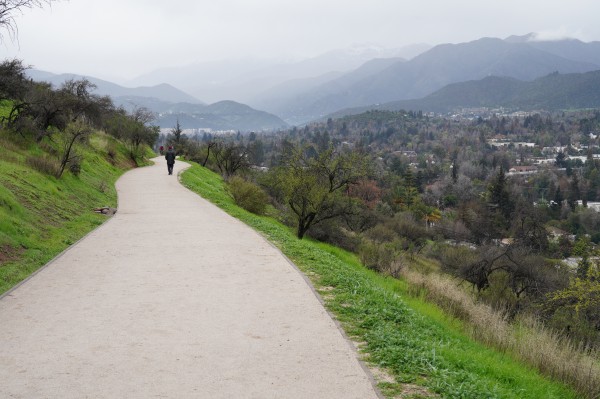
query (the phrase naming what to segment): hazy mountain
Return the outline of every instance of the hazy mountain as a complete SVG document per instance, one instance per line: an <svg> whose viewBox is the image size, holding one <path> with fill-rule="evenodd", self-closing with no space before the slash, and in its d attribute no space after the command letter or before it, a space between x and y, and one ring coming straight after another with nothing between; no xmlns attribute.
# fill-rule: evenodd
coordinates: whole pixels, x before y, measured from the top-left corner
<svg viewBox="0 0 600 399"><path fill-rule="evenodd" d="M210 102L228 99L239 101L257 106L264 98L263 93L273 90L274 93L280 92L279 87L293 87L295 83L307 79L307 83L316 80L323 84L325 76L332 79L342 73L351 71L374 58L404 57L409 59L431 47L422 43L395 49L389 50L370 45L358 45L350 48L331 51L312 58L292 61L276 60L244 59L202 62L191 65L160 69L139 77L128 83L132 85L150 85L165 82Z"/></svg>
<svg viewBox="0 0 600 399"><path fill-rule="evenodd" d="M168 84L164 83L149 87L140 87L130 88L121 86L111 82L92 77L74 74L55 74L48 72L31 69L26 72L30 78L36 81L44 81L50 83L57 88L61 86L66 81L72 79L86 79L97 86L93 92L94 94L107 95L112 98L128 96L135 97L150 97L172 102L182 102L203 103L194 97Z"/></svg>
<svg viewBox="0 0 600 399"><path fill-rule="evenodd" d="M556 71L562 73L585 72L600 69L599 65L588 62L574 61L540 49L525 42L519 42L490 38L485 38L467 43L439 45L407 62L400 61L350 84L345 83L346 75L314 89L306 91L285 103L280 103L276 109L265 108L269 111L277 113L290 122L292 114L296 123L316 119L342 108L384 103L403 99L420 98L437 90L451 83L481 79L487 76L505 76L523 80L531 80Z"/></svg>
<svg viewBox="0 0 600 399"><path fill-rule="evenodd" d="M232 60L201 62L184 66L175 66L167 68L162 68L140 76L127 83L131 85L151 85L163 82L179 87L208 102L213 102L225 99L239 99L235 92L235 87L228 83L239 78L241 74L263 69L272 64L267 61L247 58ZM240 88L241 93L245 90Z"/></svg>
<svg viewBox="0 0 600 399"><path fill-rule="evenodd" d="M217 130L230 130L253 131L272 130L289 126L283 120L272 114L254 109L246 105L231 101L224 101L208 105L196 103L181 102L175 103L149 97L127 96L113 97L114 102L130 112L137 107L144 107L154 112L158 117L153 123L163 128L169 128L174 126L178 119L181 126L186 129L199 129L203 128Z"/></svg>
<svg viewBox="0 0 600 399"><path fill-rule="evenodd" d="M375 106L361 107L344 110L331 115L337 117L344 115L361 113L370 109L387 110L407 110L444 113L453 112L461 108L485 107L492 108L504 107L509 109L528 110L550 110L596 108L600 108L600 70L578 74L561 74L555 73L530 81L523 81L512 78L492 76L479 80L451 84L421 99L396 101Z"/></svg>
<svg viewBox="0 0 600 399"><path fill-rule="evenodd" d="M322 106L331 108L344 107L347 101L342 94L348 89L365 78L383 71L391 65L406 60L399 58L384 58L371 60L351 72L335 78L323 79L323 83L319 84L319 79L305 79L287 82L264 93L252 103L260 108L267 109L283 118L291 124L300 124L305 121L302 117L297 118L305 113L304 107L307 99L306 93L313 89L317 95L313 100L314 104L320 105L319 100L328 101Z"/></svg>
<svg viewBox="0 0 600 399"><path fill-rule="evenodd" d="M583 42L577 39L572 39L568 38L559 40L539 40L535 33L531 33L523 36L512 36L506 39L506 41L516 43L525 43L531 46L555 55L572 60L600 65L600 42Z"/></svg>

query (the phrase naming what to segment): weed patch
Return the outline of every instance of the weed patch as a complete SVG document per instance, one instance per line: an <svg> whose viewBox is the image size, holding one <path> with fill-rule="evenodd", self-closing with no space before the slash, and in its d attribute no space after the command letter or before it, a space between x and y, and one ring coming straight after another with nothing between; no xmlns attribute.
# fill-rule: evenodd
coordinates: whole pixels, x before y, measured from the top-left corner
<svg viewBox="0 0 600 399"><path fill-rule="evenodd" d="M29 156L26 160L27 165L39 172L51 176L57 176L60 169L60 166L57 160L46 156L41 157L33 156Z"/></svg>

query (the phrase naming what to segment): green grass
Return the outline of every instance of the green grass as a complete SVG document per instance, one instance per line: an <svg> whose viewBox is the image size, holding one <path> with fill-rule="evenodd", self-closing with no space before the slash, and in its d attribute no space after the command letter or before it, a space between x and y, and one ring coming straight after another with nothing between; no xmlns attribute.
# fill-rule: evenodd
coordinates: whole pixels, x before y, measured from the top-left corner
<svg viewBox="0 0 600 399"><path fill-rule="evenodd" d="M98 133L92 136L88 145L81 146L78 151L83 157L80 174L76 176L67 171L58 179L50 174L38 171L27 163L27 158L38 157L57 158L51 153L53 144L49 142L39 145L0 130L0 146L4 149L0 154L0 236L0 293L5 292L23 280L94 228L105 221L107 217L93 212L93 208L104 206L116 207L117 199L114 183L123 172L133 166L127 159L125 148L111 137ZM107 150L110 147L117 150L112 165Z"/></svg>
<svg viewBox="0 0 600 399"><path fill-rule="evenodd" d="M383 393L391 397L402 397L403 384L416 384L427 388L429 392L448 398L562 398L576 398L574 391L562 384L551 381L508 355L495 351L473 341L464 334L461 322L446 315L434 305L407 295L407 283L379 275L363 267L355 255L333 247L305 239L298 240L291 229L268 217L254 215L237 207L227 193L221 178L208 170L195 165L182 174L182 181L186 186L260 232L310 277L317 290L321 291L327 307L342 324L347 334L361 345L368 363L387 370L397 382L380 384Z"/></svg>
<svg viewBox="0 0 600 399"><path fill-rule="evenodd" d="M3 117L8 117L10 113L12 106L12 101L4 100L0 100L0 119Z"/></svg>

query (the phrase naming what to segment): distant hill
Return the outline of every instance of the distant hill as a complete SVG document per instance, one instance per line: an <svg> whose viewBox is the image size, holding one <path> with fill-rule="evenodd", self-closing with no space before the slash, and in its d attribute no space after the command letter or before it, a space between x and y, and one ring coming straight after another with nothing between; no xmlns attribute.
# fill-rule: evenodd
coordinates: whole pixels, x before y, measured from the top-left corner
<svg viewBox="0 0 600 399"><path fill-rule="evenodd" d="M198 129L205 128L216 130L231 130L254 131L272 130L281 128L289 127L283 120L276 116L262 111L258 111L246 105L231 101L222 101L209 105L203 105L184 103L172 104L162 112L158 114L157 124L165 128L174 127L178 119L182 128L189 129L194 128Z"/></svg>
<svg viewBox="0 0 600 399"><path fill-rule="evenodd" d="M121 86L114 83L93 77L75 74L55 74L48 72L32 69L27 71L27 75L32 79L36 81L44 81L50 83L55 87L58 87L68 80L85 78L97 86L94 93L101 95L107 95L113 98L130 96L131 97L150 97L172 102L189 102L202 104L202 101L168 84L160 84L153 86L146 86L131 88Z"/></svg>
<svg viewBox="0 0 600 399"><path fill-rule="evenodd" d="M600 69L600 66L593 55L600 43L586 43L569 40L550 42L530 42L526 40L517 40L513 37L506 40L491 38L485 38L466 43L440 45L408 61L398 61L381 70L376 71L348 84L346 80L351 73L295 96L287 101L280 101L276 108L265 108L289 121L292 115L297 122L317 119L342 108L363 106L413 98L420 98L453 83L482 79L488 76L504 76L522 80L532 80L554 72L565 73L581 73Z"/></svg>
<svg viewBox="0 0 600 399"><path fill-rule="evenodd" d="M184 92L168 84L161 84L149 87L128 88L96 78L73 74L54 74L47 72L29 69L28 74L33 80L50 82L53 86L58 87L67 80L85 78L97 86L93 93L111 96L116 106L121 106L130 111L138 107L144 107L156 113L158 117L154 123L164 128L174 127L178 119L182 128L206 128L216 130L238 130L247 131L254 130L258 131L275 129L288 126L285 122L276 116L265 112L256 110L246 105L231 101L223 101L211 105L207 105Z"/></svg>
<svg viewBox="0 0 600 399"><path fill-rule="evenodd" d="M533 47L564 58L576 61L596 64L600 66L600 42L592 42L588 43L575 39L567 39L546 41L540 40L536 37L536 34L531 33L523 36L512 36L506 39L507 42L520 43L525 43Z"/></svg>
<svg viewBox="0 0 600 399"><path fill-rule="evenodd" d="M541 109L550 110L594 108L600 108L600 70L585 73L565 74L553 73L544 77L529 81L523 81L512 78L491 76L480 80L457 83L449 85L424 98L415 100L403 100L372 106L349 109L333 114L334 117L351 114L361 113L369 109L388 110L418 110L444 113L454 111L460 108L485 107L492 108L503 107L511 109L528 110L537 110Z"/></svg>

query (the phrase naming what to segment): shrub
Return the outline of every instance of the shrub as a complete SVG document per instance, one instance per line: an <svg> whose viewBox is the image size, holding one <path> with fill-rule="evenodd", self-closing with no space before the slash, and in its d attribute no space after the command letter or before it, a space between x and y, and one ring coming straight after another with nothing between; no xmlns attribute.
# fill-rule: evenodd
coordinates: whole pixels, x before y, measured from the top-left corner
<svg viewBox="0 0 600 399"><path fill-rule="evenodd" d="M265 213L266 206L269 200L268 195L259 186L240 177L234 176L228 180L228 187L231 195L237 205L250 212L261 215Z"/></svg>
<svg viewBox="0 0 600 399"><path fill-rule="evenodd" d="M382 224L378 224L366 232L364 233L368 238L379 243L390 242L397 238L398 236L396 232L390 228Z"/></svg>
<svg viewBox="0 0 600 399"><path fill-rule="evenodd" d="M57 160L50 158L46 156L39 157L33 156L29 156L26 160L27 165L28 165L41 173L46 174L52 176L56 176L60 170L60 166Z"/></svg>
<svg viewBox="0 0 600 399"><path fill-rule="evenodd" d="M115 165L116 161L117 152L116 145L112 142L110 142L107 147L107 151L108 161L113 165Z"/></svg>
<svg viewBox="0 0 600 399"><path fill-rule="evenodd" d="M319 241L328 243L352 252L356 252L360 243L360 238L355 234L342 227L339 220L331 219L314 225L307 233L308 236Z"/></svg>
<svg viewBox="0 0 600 399"><path fill-rule="evenodd" d="M359 247L358 252L362 264L373 270L396 277L398 277L402 269L402 264L401 257L399 252L392 243L387 243L381 244L368 240L364 240Z"/></svg>
<svg viewBox="0 0 600 399"><path fill-rule="evenodd" d="M69 169L72 174L78 177L81 171L81 164L79 159L73 159L69 164Z"/></svg>

